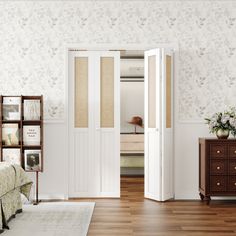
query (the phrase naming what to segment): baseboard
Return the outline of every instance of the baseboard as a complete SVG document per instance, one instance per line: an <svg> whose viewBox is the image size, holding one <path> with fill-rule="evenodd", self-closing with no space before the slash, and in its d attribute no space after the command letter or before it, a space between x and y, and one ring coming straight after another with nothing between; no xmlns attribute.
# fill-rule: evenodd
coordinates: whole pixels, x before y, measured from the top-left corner
<svg viewBox="0 0 236 236"><path fill-rule="evenodd" d="M68 195L62 194L39 194L39 199L42 200L68 200Z"/></svg>
<svg viewBox="0 0 236 236"><path fill-rule="evenodd" d="M179 200L199 200L200 198L198 193L196 194L191 193L193 192L187 192L183 193L175 193L174 199Z"/></svg>

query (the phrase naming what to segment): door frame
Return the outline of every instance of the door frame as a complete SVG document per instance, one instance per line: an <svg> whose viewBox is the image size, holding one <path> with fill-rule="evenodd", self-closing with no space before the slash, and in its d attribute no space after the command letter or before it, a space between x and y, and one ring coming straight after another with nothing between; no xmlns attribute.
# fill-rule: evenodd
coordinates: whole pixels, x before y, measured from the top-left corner
<svg viewBox="0 0 236 236"><path fill-rule="evenodd" d="M67 169L67 194L66 199L70 198L69 194L70 176L70 170L71 154L69 140L71 140L71 136L69 126L70 128L69 109L69 80L71 76L69 69L69 51L90 51L121 50L143 50L143 51L152 49L157 48L169 48L174 50L174 55L173 78L174 76L173 85L173 144L173 186L173 192L175 196L175 184L174 180L175 174L175 149L176 151L175 142L175 126L177 122L178 115L178 98L179 96L177 87L179 78L178 79L179 63L179 46L178 42L172 42L170 43L145 44L139 43L141 44L114 44L110 43L92 44L66 44L64 48L65 54L65 99L64 97L65 103L65 113L66 135L66 141L65 145L67 150L66 151L68 156Z"/></svg>

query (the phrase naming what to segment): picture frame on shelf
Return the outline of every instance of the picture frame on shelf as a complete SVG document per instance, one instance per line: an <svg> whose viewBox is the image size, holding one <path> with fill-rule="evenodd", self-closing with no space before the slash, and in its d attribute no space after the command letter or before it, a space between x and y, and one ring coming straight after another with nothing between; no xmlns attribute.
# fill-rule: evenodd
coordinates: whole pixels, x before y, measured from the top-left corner
<svg viewBox="0 0 236 236"><path fill-rule="evenodd" d="M21 118L21 97L3 97L3 120L20 120Z"/></svg>
<svg viewBox="0 0 236 236"><path fill-rule="evenodd" d="M39 146L40 144L40 132L41 128L40 130L40 125L24 125L23 128L23 143L24 145L35 146Z"/></svg>
<svg viewBox="0 0 236 236"><path fill-rule="evenodd" d="M18 123L12 123L8 124L2 124L2 143L3 145L10 146L19 145L20 140L19 139L19 127Z"/></svg>
<svg viewBox="0 0 236 236"><path fill-rule="evenodd" d="M3 162L8 162L6 163L21 165L21 152L20 148L4 148L2 151L3 158L2 156Z"/></svg>
<svg viewBox="0 0 236 236"><path fill-rule="evenodd" d="M41 156L41 150L25 150L24 153L24 162L25 170L28 171L36 171L40 172L42 168L41 163L42 163Z"/></svg>
<svg viewBox="0 0 236 236"><path fill-rule="evenodd" d="M40 120L40 100L38 99L24 99L23 104L24 104L23 106L24 110L23 114L24 120Z"/></svg>

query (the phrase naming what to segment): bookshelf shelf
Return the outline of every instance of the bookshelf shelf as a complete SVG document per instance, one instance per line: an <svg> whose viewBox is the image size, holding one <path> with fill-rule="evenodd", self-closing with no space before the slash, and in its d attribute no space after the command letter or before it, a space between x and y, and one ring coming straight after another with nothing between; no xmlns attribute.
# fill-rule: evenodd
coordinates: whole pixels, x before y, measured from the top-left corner
<svg viewBox="0 0 236 236"><path fill-rule="evenodd" d="M42 122L42 120L23 120L23 122L22 120L23 124L27 125L27 124L31 125L32 124L41 124Z"/></svg>
<svg viewBox="0 0 236 236"><path fill-rule="evenodd" d="M2 145L2 148L21 148L21 145Z"/></svg>
<svg viewBox="0 0 236 236"><path fill-rule="evenodd" d="M23 145L23 149L41 149L42 145Z"/></svg>
<svg viewBox="0 0 236 236"><path fill-rule="evenodd" d="M9 124L14 123L21 123L21 120L2 120L2 123L11 123Z"/></svg>

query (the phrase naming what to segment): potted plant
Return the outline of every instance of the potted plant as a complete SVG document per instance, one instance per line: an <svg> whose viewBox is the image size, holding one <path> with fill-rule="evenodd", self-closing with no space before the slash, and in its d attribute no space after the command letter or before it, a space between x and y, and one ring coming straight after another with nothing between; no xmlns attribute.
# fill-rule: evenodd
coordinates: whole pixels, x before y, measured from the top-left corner
<svg viewBox="0 0 236 236"><path fill-rule="evenodd" d="M227 111L221 112L213 114L214 115L210 118L205 118L206 122L209 126L210 132L212 133L216 133L216 136L220 139L226 139L228 138L230 133L235 137L236 135L236 108L231 108Z"/></svg>

